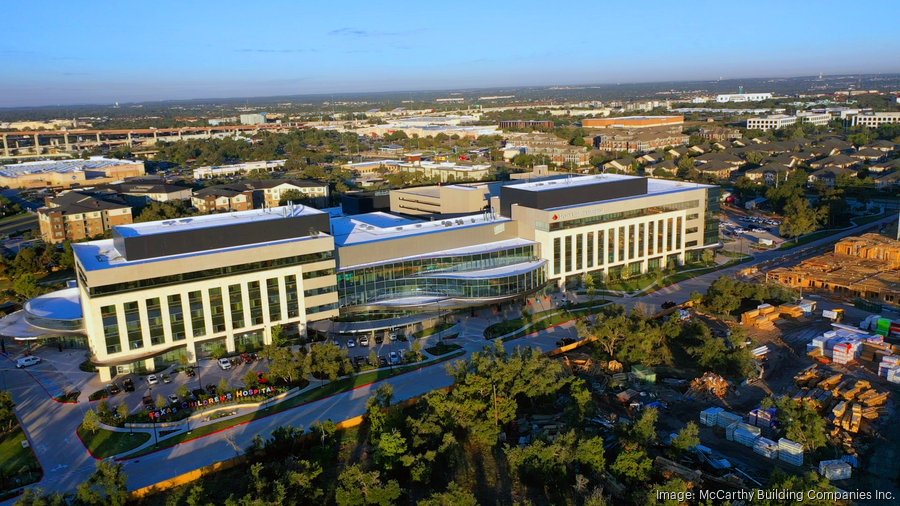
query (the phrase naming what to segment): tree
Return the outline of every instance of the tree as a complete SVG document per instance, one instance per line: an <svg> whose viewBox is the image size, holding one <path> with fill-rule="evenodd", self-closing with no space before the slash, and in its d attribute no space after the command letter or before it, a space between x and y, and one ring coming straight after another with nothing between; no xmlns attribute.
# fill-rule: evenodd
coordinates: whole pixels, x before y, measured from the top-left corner
<svg viewBox="0 0 900 506"><path fill-rule="evenodd" d="M307 371L307 365L306 356L283 347L271 349L270 358L269 375L281 379L286 383L291 384L297 379L303 378Z"/></svg>
<svg viewBox="0 0 900 506"><path fill-rule="evenodd" d="M26 273L16 277L13 284L13 290L24 299L30 299L40 295L41 291L40 287L37 284L36 277L31 273Z"/></svg>
<svg viewBox="0 0 900 506"><path fill-rule="evenodd" d="M124 506L128 500L129 494L127 487L127 477L124 472L121 464L106 460L98 461L96 470L87 481L78 486L76 496L79 503L89 505Z"/></svg>
<svg viewBox="0 0 900 506"><path fill-rule="evenodd" d="M156 397L156 406L160 408L165 407L168 403L167 404L167 399L163 394L159 393ZM221 387L221 383L220 381L220 385Z"/></svg>
<svg viewBox="0 0 900 506"><path fill-rule="evenodd" d="M259 379L257 375L257 372L253 370L249 370L244 376L243 380L245 387L250 388L256 388L259 384Z"/></svg>
<svg viewBox="0 0 900 506"><path fill-rule="evenodd" d="M310 359L310 370L312 374L318 378L333 381L338 378L341 374L352 369L349 363L348 355L346 350L332 343L316 343L311 346L309 355Z"/></svg>
<svg viewBox="0 0 900 506"><path fill-rule="evenodd" d="M705 249L701 254L701 261L705 264L712 264L715 259L715 251L709 249Z"/></svg>
<svg viewBox="0 0 900 506"><path fill-rule="evenodd" d="M118 418L124 422L127 418L130 413L130 411L126 403L122 402L124 403L117 405L116 411Z"/></svg>
<svg viewBox="0 0 900 506"><path fill-rule="evenodd" d="M225 378L221 378L219 382L217 387L217 391L220 395L223 394L229 390L230 388L228 380Z"/></svg>
<svg viewBox="0 0 900 506"><path fill-rule="evenodd" d="M183 384L178 387L177 391L176 391L178 396L183 399L184 399L188 398L190 394L190 390L187 385Z"/></svg>
<svg viewBox="0 0 900 506"><path fill-rule="evenodd" d="M309 196L299 190L293 189L289 189L282 192L280 196L279 205L287 205L288 203L301 204L305 204L311 200Z"/></svg>
<svg viewBox="0 0 900 506"><path fill-rule="evenodd" d="M655 442L657 438L656 429L656 424L658 420L658 410L654 408L647 408L642 412L640 417L634 422L629 431L629 438L639 445L646 446Z"/></svg>
<svg viewBox="0 0 900 506"><path fill-rule="evenodd" d="M775 467L770 480L770 485L773 490L780 490L791 491L801 498L798 502L793 499L764 499L757 503L766 506L796 505L807 506L831 506L836 502L827 498L827 493L837 491L828 479L812 471L802 474L786 473ZM816 494L808 494L808 491L816 491Z"/></svg>
<svg viewBox="0 0 900 506"><path fill-rule="evenodd" d="M418 506L477 506L478 504L476 497L471 492L466 490L455 482L451 482L445 492L437 492L425 499L418 502Z"/></svg>
<svg viewBox="0 0 900 506"><path fill-rule="evenodd" d="M828 428L825 419L816 412L812 407L805 403L797 403L788 397L773 398L767 397L762 401L762 406L766 408L774 406L778 408L780 421L786 438L803 444L807 451L814 451L827 445Z"/></svg>
<svg viewBox="0 0 900 506"><path fill-rule="evenodd" d="M15 427L17 423L17 419L14 410L15 404L9 391L0 391L0 434L12 431Z"/></svg>
<svg viewBox="0 0 900 506"><path fill-rule="evenodd" d="M191 216L195 213L183 205L170 202L152 202L146 206L134 220L137 223L156 221L169 220Z"/></svg>
<svg viewBox="0 0 900 506"><path fill-rule="evenodd" d="M381 433L376 445L374 457L377 464L381 467L389 471L393 469L400 459L407 451L407 444L406 439L395 429L388 432Z"/></svg>
<svg viewBox="0 0 900 506"><path fill-rule="evenodd" d="M92 433L96 433L96 431L100 429L100 418L96 411L92 409L88 409L85 413L81 426L85 430L89 431Z"/></svg>
<svg viewBox="0 0 900 506"><path fill-rule="evenodd" d="M652 462L644 450L637 449L635 450L623 450L616 459L611 468L611 471L618 476L633 484L638 484L646 482L652 467Z"/></svg>
<svg viewBox="0 0 900 506"><path fill-rule="evenodd" d="M796 238L800 236L811 232L817 229L820 221L820 215L813 209L809 205L806 199L799 197L795 197L790 200L785 207L784 214L784 218L780 227L780 234L787 237Z"/></svg>
<svg viewBox="0 0 900 506"><path fill-rule="evenodd" d="M687 451L695 447L700 444L699 433L699 428L695 422L689 421L678 433L672 442L672 447L681 452Z"/></svg>
<svg viewBox="0 0 900 506"><path fill-rule="evenodd" d="M378 471L364 472L359 464L354 464L342 471L338 478L338 484L335 494L335 500L338 506L363 506L368 505L389 506L395 503L400 496L402 491L397 481L393 480L383 483Z"/></svg>
<svg viewBox="0 0 900 506"><path fill-rule="evenodd" d="M596 283L594 278L591 274L585 273L582 277L582 283L588 295L590 300L593 301L596 294Z"/></svg>

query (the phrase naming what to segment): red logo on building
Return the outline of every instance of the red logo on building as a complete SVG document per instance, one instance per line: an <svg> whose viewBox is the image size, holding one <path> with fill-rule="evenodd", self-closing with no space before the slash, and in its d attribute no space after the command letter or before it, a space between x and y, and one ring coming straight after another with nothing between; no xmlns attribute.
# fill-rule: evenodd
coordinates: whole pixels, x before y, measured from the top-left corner
<svg viewBox="0 0 900 506"><path fill-rule="evenodd" d="M551 219L555 221L559 219L558 215L554 214Z"/></svg>

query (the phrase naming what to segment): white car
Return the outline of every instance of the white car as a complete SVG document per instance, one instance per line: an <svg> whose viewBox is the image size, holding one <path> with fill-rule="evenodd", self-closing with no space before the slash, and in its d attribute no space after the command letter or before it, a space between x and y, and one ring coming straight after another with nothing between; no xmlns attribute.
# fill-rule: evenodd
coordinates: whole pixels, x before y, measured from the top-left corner
<svg viewBox="0 0 900 506"><path fill-rule="evenodd" d="M364 337L359 338L359 345L362 346L369 346L369 340L367 336L362 336Z"/></svg>
<svg viewBox="0 0 900 506"><path fill-rule="evenodd" d="M232 368L232 365L230 360L226 358L220 358L217 362L218 366L223 370L228 370Z"/></svg>
<svg viewBox="0 0 900 506"><path fill-rule="evenodd" d="M40 363L42 359L36 356L28 356L17 359L16 363L16 367L21 369L22 368L29 367L36 364Z"/></svg>
<svg viewBox="0 0 900 506"><path fill-rule="evenodd" d="M356 342L352 339L348 339L347 342L347 348L352 348L356 346Z"/></svg>
<svg viewBox="0 0 900 506"><path fill-rule="evenodd" d="M152 374L146 377L149 385L155 385L159 383L159 381L156 375Z"/></svg>
<svg viewBox="0 0 900 506"><path fill-rule="evenodd" d="M398 365L400 362L400 356L397 352L393 351L392 350L389 354L389 363L392 365Z"/></svg>
<svg viewBox="0 0 900 506"><path fill-rule="evenodd" d="M175 394L171 394L167 396L169 403L174 405L179 403L179 397Z"/></svg>

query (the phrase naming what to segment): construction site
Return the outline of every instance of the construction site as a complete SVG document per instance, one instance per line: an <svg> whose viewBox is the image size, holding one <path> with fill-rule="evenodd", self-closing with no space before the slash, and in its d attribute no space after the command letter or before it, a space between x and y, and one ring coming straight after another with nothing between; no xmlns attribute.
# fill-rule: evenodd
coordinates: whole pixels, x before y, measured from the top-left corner
<svg viewBox="0 0 900 506"><path fill-rule="evenodd" d="M706 487L725 487L737 490L768 486L773 468L796 474L815 471L844 491L893 484L900 471L900 446L886 429L900 422L895 400L900 384L900 323L841 303L815 297L781 305L762 304L740 315L740 323L749 339L736 345L747 347L757 367L758 377L738 382L708 371L692 375L671 367L628 366L614 360L600 360L583 348L559 357L572 372L586 380L603 411L594 419L607 430L611 451L615 451L615 426L632 422L648 407L661 410L657 428L661 440L669 439L690 420L700 425L700 443L691 457L676 463L660 456L653 463L660 472L676 474ZM807 442L788 438L789 417L764 399L771 397L797 407L806 405L825 423L827 446L810 450ZM694 318L709 319L692 311Z"/></svg>
<svg viewBox="0 0 900 506"><path fill-rule="evenodd" d="M875 233L869 233L856 237L847 237L837 242L832 252L808 259L795 266L775 268L767 273L767 279L777 281L787 286L801 289L805 292L829 293L842 298L850 300L857 298L880 304L892 306L900 306L900 241Z"/></svg>

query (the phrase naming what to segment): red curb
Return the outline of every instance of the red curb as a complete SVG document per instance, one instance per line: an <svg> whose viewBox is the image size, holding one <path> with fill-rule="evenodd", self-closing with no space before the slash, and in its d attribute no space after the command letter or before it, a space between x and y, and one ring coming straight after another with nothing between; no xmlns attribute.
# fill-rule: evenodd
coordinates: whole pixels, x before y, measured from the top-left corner
<svg viewBox="0 0 900 506"><path fill-rule="evenodd" d="M98 457L95 455L93 453L86 444L80 435L77 428L74 432L75 432L76 436L88 452L90 456L96 460L103 460L102 458Z"/></svg>
<svg viewBox="0 0 900 506"><path fill-rule="evenodd" d="M282 411L265 413L261 416L223 428L214 431L204 435L189 439L168 447L157 449L139 456L132 457L112 458L117 462L122 462L139 458L166 450L169 450L182 444L197 440L222 432L259 420L310 404L316 402L328 399L341 394L353 391L357 389L366 387L378 382L394 377L401 376L408 373L415 372L424 368L439 364L446 360L442 360L434 363L421 366L399 374L395 376L391 376L354 387L345 391L340 392L324 397L306 402ZM97 456L93 458L100 460Z"/></svg>

